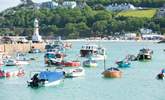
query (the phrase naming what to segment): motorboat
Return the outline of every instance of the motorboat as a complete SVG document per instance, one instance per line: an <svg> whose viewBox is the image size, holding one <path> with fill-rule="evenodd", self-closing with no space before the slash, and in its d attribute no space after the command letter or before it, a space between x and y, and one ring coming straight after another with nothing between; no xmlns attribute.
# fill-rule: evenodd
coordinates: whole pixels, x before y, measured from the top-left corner
<svg viewBox="0 0 165 100"><path fill-rule="evenodd" d="M107 69L101 74L103 74L105 78L120 78L122 75L122 73L118 68L112 67Z"/></svg>
<svg viewBox="0 0 165 100"><path fill-rule="evenodd" d="M124 68L130 67L131 63L129 61L121 60L122 61L118 61L115 63L119 66L117 67Z"/></svg>
<svg viewBox="0 0 165 100"><path fill-rule="evenodd" d="M9 59L5 60L5 66L16 66L16 60L12 59Z"/></svg>
<svg viewBox="0 0 165 100"><path fill-rule="evenodd" d="M139 60L151 60L152 58L153 51L151 49L147 49L143 48L144 49L140 49L139 54L138 54L136 59Z"/></svg>
<svg viewBox="0 0 165 100"><path fill-rule="evenodd" d="M40 87L45 86L46 87L51 86L55 86L59 85L65 76L64 77L64 72L62 71L37 71L39 72L34 72L34 74L31 79L27 81L28 85L29 86L33 88L34 87Z"/></svg>
<svg viewBox="0 0 165 100"><path fill-rule="evenodd" d="M97 62L94 60L87 60L83 62L83 66L86 67L96 67L97 66Z"/></svg>
<svg viewBox="0 0 165 100"><path fill-rule="evenodd" d="M44 57L45 63L45 64L52 65L58 65L56 66L60 65L65 55L60 53L51 52L47 52Z"/></svg>
<svg viewBox="0 0 165 100"><path fill-rule="evenodd" d="M81 67L77 67L79 68L70 69L69 71L65 71L65 77L69 78L68 77L70 78L71 77L78 77L86 75L85 74L85 69Z"/></svg>
<svg viewBox="0 0 165 100"><path fill-rule="evenodd" d="M97 45L86 44L85 46L84 44L80 50L80 55L81 57L85 57L90 58L94 60L102 60L106 59L105 50L105 48L103 48Z"/></svg>

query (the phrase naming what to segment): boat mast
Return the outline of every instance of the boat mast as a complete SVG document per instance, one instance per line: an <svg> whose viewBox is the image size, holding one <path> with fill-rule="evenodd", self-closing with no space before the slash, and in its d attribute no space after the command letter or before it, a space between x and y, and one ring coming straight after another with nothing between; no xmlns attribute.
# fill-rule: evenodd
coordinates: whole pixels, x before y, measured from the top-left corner
<svg viewBox="0 0 165 100"><path fill-rule="evenodd" d="M106 64L105 58L105 54L104 56L104 70L106 70L106 69L105 62Z"/></svg>

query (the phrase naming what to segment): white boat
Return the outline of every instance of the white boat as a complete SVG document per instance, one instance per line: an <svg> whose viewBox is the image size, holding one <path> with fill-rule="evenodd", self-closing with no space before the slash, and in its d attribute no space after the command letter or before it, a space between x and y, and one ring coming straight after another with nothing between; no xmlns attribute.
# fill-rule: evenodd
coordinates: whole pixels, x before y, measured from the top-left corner
<svg viewBox="0 0 165 100"><path fill-rule="evenodd" d="M28 86L33 87L38 87L45 86L46 87L51 86L55 86L60 84L64 77L64 72L62 71L59 72L55 71L43 71L39 72L36 72L33 76L28 82L27 80Z"/></svg>
<svg viewBox="0 0 165 100"><path fill-rule="evenodd" d="M30 63L26 61L22 61L16 60L16 65L26 65Z"/></svg>
<svg viewBox="0 0 165 100"><path fill-rule="evenodd" d="M12 59L7 59L5 62L5 66L16 66L16 60Z"/></svg>
<svg viewBox="0 0 165 100"><path fill-rule="evenodd" d="M87 60L83 62L83 66L86 67L96 67L97 65L96 61L94 60Z"/></svg>
<svg viewBox="0 0 165 100"><path fill-rule="evenodd" d="M106 55L102 55L98 54L96 55L91 55L90 58L92 60L97 60L95 61L102 60L106 59Z"/></svg>
<svg viewBox="0 0 165 100"><path fill-rule="evenodd" d="M85 75L85 71L84 68L80 67L78 68L70 69L69 71L65 71L65 77L77 77L84 76Z"/></svg>
<svg viewBox="0 0 165 100"><path fill-rule="evenodd" d="M92 45L86 44L88 45L83 45L81 49L80 50L80 56L83 57L91 58L93 60L102 60L106 59L105 48L100 47L96 45Z"/></svg>
<svg viewBox="0 0 165 100"><path fill-rule="evenodd" d="M140 49L139 54L137 56L137 60L151 60L152 58L153 51L151 49L147 49L143 48L144 49Z"/></svg>

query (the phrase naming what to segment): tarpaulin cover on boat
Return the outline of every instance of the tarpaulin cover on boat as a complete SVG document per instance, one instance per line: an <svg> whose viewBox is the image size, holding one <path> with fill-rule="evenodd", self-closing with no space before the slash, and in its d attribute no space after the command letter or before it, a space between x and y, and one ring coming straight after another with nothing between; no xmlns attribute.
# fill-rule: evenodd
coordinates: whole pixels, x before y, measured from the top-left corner
<svg viewBox="0 0 165 100"><path fill-rule="evenodd" d="M64 77L64 76L63 72L55 72L43 71L45 72L41 72L39 75L39 79L44 79L49 81L49 82L53 81L58 80Z"/></svg>

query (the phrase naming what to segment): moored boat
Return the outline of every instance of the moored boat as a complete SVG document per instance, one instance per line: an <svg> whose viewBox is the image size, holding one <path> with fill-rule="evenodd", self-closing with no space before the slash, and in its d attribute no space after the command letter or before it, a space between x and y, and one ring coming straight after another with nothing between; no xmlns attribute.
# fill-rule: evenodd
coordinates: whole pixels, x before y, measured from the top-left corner
<svg viewBox="0 0 165 100"><path fill-rule="evenodd" d="M81 65L80 61L65 61L60 63L66 67L79 67Z"/></svg>
<svg viewBox="0 0 165 100"><path fill-rule="evenodd" d="M83 57L92 58L94 60L104 60L106 57L105 52L105 48L100 47L96 45L86 44L85 46L84 44L80 50L80 56Z"/></svg>
<svg viewBox="0 0 165 100"><path fill-rule="evenodd" d="M105 78L120 78L122 74L122 73L118 68L112 67L107 69L101 74L103 74Z"/></svg>
<svg viewBox="0 0 165 100"><path fill-rule="evenodd" d="M12 59L7 59L5 62L5 66L16 66L16 60Z"/></svg>
<svg viewBox="0 0 165 100"><path fill-rule="evenodd" d="M153 51L151 49L147 49L143 48L144 49L140 49L139 54L138 54L136 59L141 61L142 60L151 60L152 58Z"/></svg>
<svg viewBox="0 0 165 100"><path fill-rule="evenodd" d="M83 62L83 66L86 67L96 67L97 66L97 62L94 60L87 60Z"/></svg>
<svg viewBox="0 0 165 100"><path fill-rule="evenodd" d="M115 63L119 66L117 67L124 68L130 67L131 63L129 61L121 60L122 61L118 61Z"/></svg>
<svg viewBox="0 0 165 100"><path fill-rule="evenodd" d="M59 71L39 71L41 72L36 72L31 79L27 81L28 85L28 86L33 87L37 87L46 86L44 87L51 86L55 86L60 84L64 77L64 72L63 71L57 72Z"/></svg>
<svg viewBox="0 0 165 100"><path fill-rule="evenodd" d="M68 77L66 78L71 77L78 77L86 75L85 74L85 69L81 67L77 68L71 69L69 71L65 71L65 77Z"/></svg>
<svg viewBox="0 0 165 100"><path fill-rule="evenodd" d="M25 75L25 73L23 69L9 69L3 70L2 68L0 71L0 78L7 77L7 78L10 77L20 77Z"/></svg>

